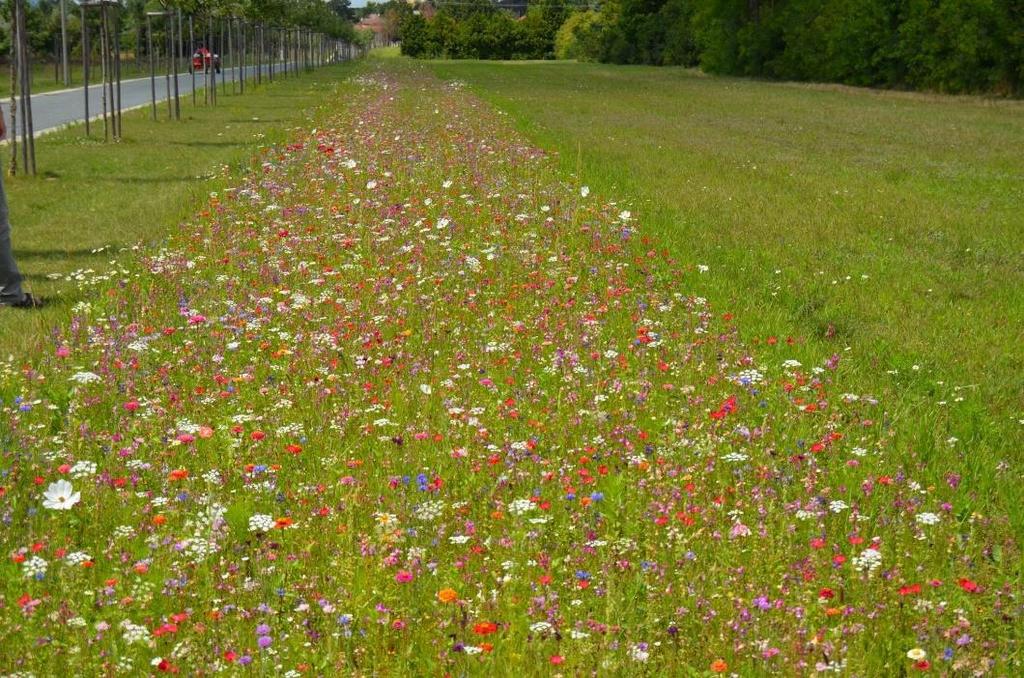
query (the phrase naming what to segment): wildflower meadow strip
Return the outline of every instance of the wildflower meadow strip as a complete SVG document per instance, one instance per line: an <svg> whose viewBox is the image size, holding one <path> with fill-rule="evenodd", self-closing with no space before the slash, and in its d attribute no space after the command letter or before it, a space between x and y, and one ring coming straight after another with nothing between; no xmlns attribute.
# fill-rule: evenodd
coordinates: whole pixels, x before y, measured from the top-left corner
<svg viewBox="0 0 1024 678"><path fill-rule="evenodd" d="M262 675L570 675L837 674L869 676L922 672L1008 675L1020 632L1019 550L1004 516L972 514L956 467L926 465L895 445L883 402L844 390L837 356L806 366L789 358L785 339L752 349L739 342L729 311L700 296L704 262L677 260L644 236L639 214L557 173L554 163L455 83L439 83L407 65L378 65L344 85L344 102L286 147L268 149L238 185L212 196L195 220L74 317L38 365L0 369L0 541L0 673L15 675L258 672Z"/></svg>

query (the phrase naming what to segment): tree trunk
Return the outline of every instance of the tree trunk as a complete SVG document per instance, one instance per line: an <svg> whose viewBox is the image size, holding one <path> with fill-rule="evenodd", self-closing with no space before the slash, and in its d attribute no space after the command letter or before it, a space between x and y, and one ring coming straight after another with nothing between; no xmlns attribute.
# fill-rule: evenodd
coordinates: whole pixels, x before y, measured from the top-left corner
<svg viewBox="0 0 1024 678"><path fill-rule="evenodd" d="M156 89L155 80L156 75L155 66L155 57L153 48L152 19L147 13L146 20L146 32L147 48L151 89L151 116L153 121L157 121Z"/></svg>
<svg viewBox="0 0 1024 678"><path fill-rule="evenodd" d="M189 16L190 48L188 57L190 66L189 67L192 85L192 90L191 90L194 108L197 104L197 100L195 70L194 66L192 62L192 58L195 53L194 20L192 16Z"/></svg>
<svg viewBox="0 0 1024 678"><path fill-rule="evenodd" d="M14 36L14 20L15 12L14 5L17 0L10 0L12 17L10 43L10 126L8 130L11 150L11 158L8 170L9 175L14 177L17 173L18 161L17 122L17 100L18 80L17 51Z"/></svg>
<svg viewBox="0 0 1024 678"><path fill-rule="evenodd" d="M166 37L166 61L165 84L165 92L168 110L168 119L174 119L174 98L172 97L171 80L172 69L174 68L174 14L165 13L163 18L164 22Z"/></svg>
<svg viewBox="0 0 1024 678"><path fill-rule="evenodd" d="M240 76L239 87L240 94L244 94L246 78L247 56L247 28L244 20L239 20L239 36L240 44L239 48L240 56L240 69L239 74Z"/></svg>
<svg viewBox="0 0 1024 678"><path fill-rule="evenodd" d="M25 173L34 175L36 170L35 165L34 142L31 107L31 89L30 70L31 66L28 48L24 0L15 0L15 22L20 82L19 101L21 109L22 149L22 163Z"/></svg>
<svg viewBox="0 0 1024 678"><path fill-rule="evenodd" d="M115 119L116 139L120 141L122 134L122 112L121 65L120 38L121 34L120 25L120 10L114 10L112 19L113 29L113 53L114 63L113 76L116 84L115 89L116 96L115 103Z"/></svg>
<svg viewBox="0 0 1024 678"><path fill-rule="evenodd" d="M101 92L102 112L104 131L104 142L109 141L110 133L108 123L108 80L109 74L108 45L106 11L106 6L102 4L100 15L100 46L101 68Z"/></svg>
<svg viewBox="0 0 1024 678"><path fill-rule="evenodd" d="M230 54L232 57L230 64L231 70L231 76L232 94L236 94L236 68L232 40L232 27L234 20L231 16L227 20L226 25L227 47L226 54Z"/></svg>
<svg viewBox="0 0 1024 678"><path fill-rule="evenodd" d="M91 49L89 39L89 34L87 26L87 18L86 9L83 3L80 7L80 15L82 36L81 41L83 69L83 81L85 124L86 137L90 135L89 95L88 90L89 86L90 54Z"/></svg>
<svg viewBox="0 0 1024 678"><path fill-rule="evenodd" d="M60 0L61 45L61 60L62 64L64 87L70 87L71 83L70 73L69 44L67 28L67 21L66 0Z"/></svg>
<svg viewBox="0 0 1024 678"><path fill-rule="evenodd" d="M171 19L172 47L170 58L173 71L174 93L174 118L180 121L180 105L178 73L178 68L181 62L180 58L182 47L182 18L181 11L179 8L176 18L172 15Z"/></svg>
<svg viewBox="0 0 1024 678"><path fill-rule="evenodd" d="M141 24L137 24L135 30L135 36L136 40L135 45L135 63L137 71L141 71L142 41L142 29Z"/></svg>

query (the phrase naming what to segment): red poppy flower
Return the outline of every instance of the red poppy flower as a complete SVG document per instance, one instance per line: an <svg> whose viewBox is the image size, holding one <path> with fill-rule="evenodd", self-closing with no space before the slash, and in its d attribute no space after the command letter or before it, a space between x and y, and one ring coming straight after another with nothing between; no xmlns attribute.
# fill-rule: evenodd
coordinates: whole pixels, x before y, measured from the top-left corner
<svg viewBox="0 0 1024 678"><path fill-rule="evenodd" d="M921 593L921 585L916 583L911 585L907 585L900 588L899 592L901 596L916 594Z"/></svg>
<svg viewBox="0 0 1024 678"><path fill-rule="evenodd" d="M965 591L969 593L975 593L979 592L980 588L978 584L970 579L966 578L962 578L958 580L958 585Z"/></svg>
<svg viewBox="0 0 1024 678"><path fill-rule="evenodd" d="M481 622L474 625L473 631L478 635L485 636L497 632L498 628L497 624L493 622Z"/></svg>

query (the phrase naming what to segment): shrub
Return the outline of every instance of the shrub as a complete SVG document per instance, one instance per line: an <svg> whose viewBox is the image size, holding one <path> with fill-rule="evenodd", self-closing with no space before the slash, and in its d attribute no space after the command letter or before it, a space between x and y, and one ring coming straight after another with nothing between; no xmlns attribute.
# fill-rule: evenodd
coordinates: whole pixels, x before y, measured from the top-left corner
<svg viewBox="0 0 1024 678"><path fill-rule="evenodd" d="M597 11L588 10L573 13L569 16L556 33L554 46L556 58L561 59L593 60L597 58L596 50L588 50L588 44L593 45L595 32L601 30L601 16Z"/></svg>
<svg viewBox="0 0 1024 678"><path fill-rule="evenodd" d="M1020 93L1024 82L1024 1L1012 0L605 0L600 11L567 12L564 0L538 0L520 22L485 0L469 0L442 9L432 21L410 20L403 23L403 52L415 56L494 59L552 57L626 64L699 65L708 72L773 78L838 82L856 85L924 88L952 92L981 92Z"/></svg>

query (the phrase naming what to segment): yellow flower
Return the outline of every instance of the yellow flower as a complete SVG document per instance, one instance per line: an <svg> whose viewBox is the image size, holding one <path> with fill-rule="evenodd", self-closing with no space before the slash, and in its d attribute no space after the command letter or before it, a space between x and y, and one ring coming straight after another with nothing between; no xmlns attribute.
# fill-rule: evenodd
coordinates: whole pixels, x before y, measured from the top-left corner
<svg viewBox="0 0 1024 678"><path fill-rule="evenodd" d="M458 594L454 589L450 588L445 588L440 590L437 594L438 599L443 603L450 603L454 602L458 600Z"/></svg>

